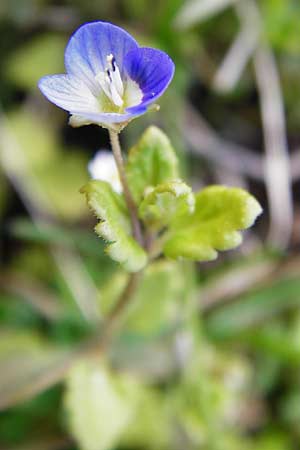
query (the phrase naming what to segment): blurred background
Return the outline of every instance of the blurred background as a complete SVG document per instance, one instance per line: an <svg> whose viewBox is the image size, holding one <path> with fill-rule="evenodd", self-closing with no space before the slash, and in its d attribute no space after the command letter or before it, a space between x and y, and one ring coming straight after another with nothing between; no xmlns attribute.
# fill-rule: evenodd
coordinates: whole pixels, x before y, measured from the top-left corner
<svg viewBox="0 0 300 450"><path fill-rule="evenodd" d="M208 450L295 450L300 448L300 204L300 4L298 0L0 0L0 211L1 221L0 314L0 450L123 450L203 449ZM65 46L71 33L82 23L94 20L106 20L124 27L142 44L165 50L177 64L175 78L160 102L160 112L150 113L130 124L122 135L123 147L128 150L148 125L156 124L168 134L181 161L182 172L197 190L213 182L246 188L261 201L264 212L239 249L220 256L216 262L193 266L185 263L159 262L149 268L138 292L138 306L127 322L122 334L103 363L77 362L79 346L93 331L124 284L124 273L104 255L102 242L92 232L94 221L78 189L88 180L87 163L99 148L109 148L107 132L95 126L73 129L67 125L67 114L45 100L37 88L37 80L44 75L64 72L63 59Z"/></svg>

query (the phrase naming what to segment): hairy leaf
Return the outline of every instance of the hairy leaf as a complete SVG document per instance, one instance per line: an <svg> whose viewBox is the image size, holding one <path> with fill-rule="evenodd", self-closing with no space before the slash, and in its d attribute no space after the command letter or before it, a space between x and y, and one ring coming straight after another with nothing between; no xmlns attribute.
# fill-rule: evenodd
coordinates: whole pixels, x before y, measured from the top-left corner
<svg viewBox="0 0 300 450"><path fill-rule="evenodd" d="M95 228L96 233L107 242L106 251L111 258L123 265L125 269L131 272L137 271L144 267L147 261L147 257L145 252L133 238L130 233L131 229L130 222L122 196L113 191L110 185L106 182L98 180L94 180L85 185L80 191L86 194L87 201L89 206L96 216L100 221Z"/></svg>
<svg viewBox="0 0 300 450"><path fill-rule="evenodd" d="M166 255L174 258L181 257L194 260L203 261L207 261L216 259L218 250L227 250L237 247L242 241L240 230L246 229L253 225L254 221L263 210L255 198L242 189L223 186L211 186L199 192L196 196L196 204L194 213L191 216L186 214L172 222L164 247L164 251Z"/></svg>
<svg viewBox="0 0 300 450"><path fill-rule="evenodd" d="M154 188L149 189L140 205L139 210L140 216L147 225L154 228L161 228L169 224L177 216L185 214L189 215L193 212L195 204L195 199L190 187L180 180L175 180L167 183L160 184Z"/></svg>
<svg viewBox="0 0 300 450"><path fill-rule="evenodd" d="M151 126L144 133L137 144L130 150L126 167L128 181L133 194L137 202L140 201L147 187L152 186L178 178L178 163L176 155L167 136L157 127Z"/></svg>

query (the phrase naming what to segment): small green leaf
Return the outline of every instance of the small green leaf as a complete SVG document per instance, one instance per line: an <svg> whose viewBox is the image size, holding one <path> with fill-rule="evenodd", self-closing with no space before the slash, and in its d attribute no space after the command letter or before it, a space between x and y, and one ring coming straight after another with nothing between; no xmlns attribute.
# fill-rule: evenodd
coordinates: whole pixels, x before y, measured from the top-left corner
<svg viewBox="0 0 300 450"><path fill-rule="evenodd" d="M125 269L131 272L135 272L143 268L148 260L145 252L142 248L133 238L130 233L131 229L130 222L122 196L113 191L111 187L107 182L96 180L91 181L82 188L81 192L86 194L87 201L89 206L96 216L101 221L94 227L97 234L109 243L106 247L106 251L111 258L123 265Z"/></svg>
<svg viewBox="0 0 300 450"><path fill-rule="evenodd" d="M147 187L152 186L178 178L178 161L174 150L167 136L157 127L151 126L146 130L137 144L130 150L126 167L127 176L129 185L137 203L140 201Z"/></svg>
<svg viewBox="0 0 300 450"><path fill-rule="evenodd" d="M67 380L67 390L65 398L65 404L68 414L68 420L71 433L75 438L79 444L82 450L107 450L115 448L119 442L120 438L133 418L136 406L135 395L136 388L132 379L125 376L120 376L113 374L102 364L90 361L82 361L72 369Z"/></svg>
<svg viewBox="0 0 300 450"><path fill-rule="evenodd" d="M196 204L194 213L191 215L185 215L172 222L164 247L164 253L168 256L173 258L182 257L189 259L201 261L207 261L216 259L218 250L228 250L236 247L242 242L241 230L251 227L257 217L263 210L255 198L242 189L223 186L211 186L196 194Z"/></svg>
<svg viewBox="0 0 300 450"><path fill-rule="evenodd" d="M145 196L139 207L139 214L142 220L149 226L158 229L167 225L176 217L184 214L189 215L194 211L195 199L190 187L180 180L175 180L167 183L160 184L154 188L149 188L145 195Z"/></svg>

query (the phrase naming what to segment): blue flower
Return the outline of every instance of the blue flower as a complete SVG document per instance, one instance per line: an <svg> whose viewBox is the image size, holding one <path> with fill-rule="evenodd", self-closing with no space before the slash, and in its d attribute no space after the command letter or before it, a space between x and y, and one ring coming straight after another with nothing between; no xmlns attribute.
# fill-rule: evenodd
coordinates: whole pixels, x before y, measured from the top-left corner
<svg viewBox="0 0 300 450"><path fill-rule="evenodd" d="M122 127L134 118L145 113L150 105L157 100L167 88L174 74L174 64L168 55L162 51L152 48L140 47L130 34L118 27L109 23L99 21L84 24L72 35L65 51L65 60L66 74L51 75L43 77L39 82L39 87L42 92L51 102L68 111L71 115L70 123L74 126L78 126L93 123L109 128Z"/></svg>

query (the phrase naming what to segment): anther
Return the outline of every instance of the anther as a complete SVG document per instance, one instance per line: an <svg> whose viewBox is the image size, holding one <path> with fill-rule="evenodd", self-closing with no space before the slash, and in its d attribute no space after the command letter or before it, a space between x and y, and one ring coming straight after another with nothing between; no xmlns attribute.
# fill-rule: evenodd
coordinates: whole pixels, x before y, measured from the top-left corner
<svg viewBox="0 0 300 450"><path fill-rule="evenodd" d="M115 58L113 54L109 54L111 55L107 55L106 59L108 64L109 64L113 71L114 73L116 69L116 62Z"/></svg>
<svg viewBox="0 0 300 450"><path fill-rule="evenodd" d="M105 70L108 78L109 82L112 82L112 77L109 69L107 69Z"/></svg>

